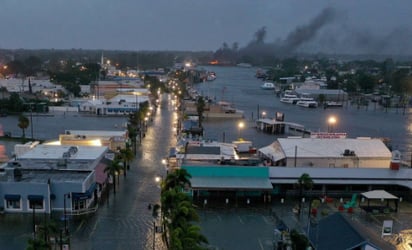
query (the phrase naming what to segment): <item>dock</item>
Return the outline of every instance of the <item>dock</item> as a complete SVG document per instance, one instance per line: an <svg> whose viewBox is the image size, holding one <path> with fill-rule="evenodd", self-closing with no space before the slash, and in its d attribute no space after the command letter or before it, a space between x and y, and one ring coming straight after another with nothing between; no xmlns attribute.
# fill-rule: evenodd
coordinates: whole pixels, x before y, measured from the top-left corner
<svg viewBox="0 0 412 250"><path fill-rule="evenodd" d="M289 122L279 121L275 119L265 118L260 119L256 120L256 128L261 131L272 134L277 134L284 135L282 134L299 135L305 137L310 136L311 132L311 131L305 129L303 125L297 123Z"/></svg>

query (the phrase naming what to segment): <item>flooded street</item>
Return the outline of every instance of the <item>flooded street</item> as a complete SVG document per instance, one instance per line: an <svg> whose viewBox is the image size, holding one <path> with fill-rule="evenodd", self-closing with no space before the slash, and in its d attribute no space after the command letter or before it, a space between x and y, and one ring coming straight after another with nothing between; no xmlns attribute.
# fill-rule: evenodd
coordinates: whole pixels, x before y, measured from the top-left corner
<svg viewBox="0 0 412 250"><path fill-rule="evenodd" d="M153 121L149 123L142 142L138 145L136 157L131 164L126 177L119 175L119 182L114 195L112 190L100 205L96 213L86 218L72 218L69 222L72 249L111 249L152 249L154 244L157 249L163 249L163 243L161 239L161 234L157 234L153 244L154 230L154 223L160 223L152 217L152 213L148 208L148 204L160 203L160 190L155 180L155 176L165 176L166 172L165 167L161 161L168 153L171 146L175 145L176 140L173 133L172 118L173 109L166 94L164 97L162 103L155 113ZM87 129L104 130L113 129L115 124L120 124L126 118L112 118L90 117L84 118L65 116L66 117L54 116L46 119L36 118L39 128L35 131L39 134L48 129L55 131L49 134L46 139L52 139L59 133L65 129ZM6 215L0 221L0 246L8 246L8 249L24 249L27 244L27 239L31 236L32 228L32 214L18 215ZM54 130L49 123L58 123L60 119L64 119L65 123L61 123ZM49 215L37 215L36 222ZM17 240L10 241L10 236ZM47 122L44 126L41 121Z"/></svg>

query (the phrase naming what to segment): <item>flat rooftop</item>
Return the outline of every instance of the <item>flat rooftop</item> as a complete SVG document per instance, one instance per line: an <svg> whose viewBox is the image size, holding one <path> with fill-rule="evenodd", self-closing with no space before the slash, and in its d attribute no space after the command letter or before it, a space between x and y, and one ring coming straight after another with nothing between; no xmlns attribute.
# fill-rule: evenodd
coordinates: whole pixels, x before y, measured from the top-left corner
<svg viewBox="0 0 412 250"><path fill-rule="evenodd" d="M27 183L47 183L49 179L53 182L62 182L83 183L92 173L92 171L77 171L69 170L71 171L57 170L25 170L21 170L22 175L21 180L17 181L20 183L24 182ZM0 176L5 176L6 172L0 170Z"/></svg>
<svg viewBox="0 0 412 250"><path fill-rule="evenodd" d="M16 160L33 159L63 159L63 154L68 152L72 146L68 145L46 145L40 144L35 147L27 152L19 156ZM108 149L106 146L73 146L77 149L75 153L71 154L67 159L74 160L95 160L103 155Z"/></svg>

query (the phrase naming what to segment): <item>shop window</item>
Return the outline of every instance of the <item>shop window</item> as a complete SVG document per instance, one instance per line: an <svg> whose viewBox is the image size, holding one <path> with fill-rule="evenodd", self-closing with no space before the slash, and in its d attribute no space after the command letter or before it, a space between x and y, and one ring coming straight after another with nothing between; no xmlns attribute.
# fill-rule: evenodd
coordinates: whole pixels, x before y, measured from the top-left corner
<svg viewBox="0 0 412 250"><path fill-rule="evenodd" d="M86 200L78 200L73 202L74 204L73 203L74 207L74 210L79 210L86 209L87 207Z"/></svg>
<svg viewBox="0 0 412 250"><path fill-rule="evenodd" d="M44 204L43 200L29 200L29 209L37 209L41 210L44 209Z"/></svg>
<svg viewBox="0 0 412 250"><path fill-rule="evenodd" d="M21 200L6 200L6 209L21 209Z"/></svg>

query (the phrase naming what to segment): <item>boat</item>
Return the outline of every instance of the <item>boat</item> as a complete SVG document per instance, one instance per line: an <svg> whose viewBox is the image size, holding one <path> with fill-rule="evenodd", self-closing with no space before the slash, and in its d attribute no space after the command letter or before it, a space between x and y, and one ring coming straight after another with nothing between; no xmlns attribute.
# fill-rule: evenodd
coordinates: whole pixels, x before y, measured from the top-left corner
<svg viewBox="0 0 412 250"><path fill-rule="evenodd" d="M314 100L315 99L308 94L304 93L300 95L300 100L296 102L296 105L299 106L309 108L317 108L318 106L318 102Z"/></svg>
<svg viewBox="0 0 412 250"><path fill-rule="evenodd" d="M291 91L290 90L286 90L283 95L280 99L280 102L291 104L295 104L301 99L298 96Z"/></svg>
<svg viewBox="0 0 412 250"><path fill-rule="evenodd" d="M324 108L336 108L343 107L343 103L342 102L332 101L328 101L324 104Z"/></svg>
<svg viewBox="0 0 412 250"><path fill-rule="evenodd" d="M211 71L207 73L206 80L208 81L212 81L216 79L216 77L217 77L215 72Z"/></svg>
<svg viewBox="0 0 412 250"><path fill-rule="evenodd" d="M275 85L273 83L269 82L265 82L261 85L261 89L268 90L273 90L275 89Z"/></svg>
<svg viewBox="0 0 412 250"><path fill-rule="evenodd" d="M314 100L302 100L302 99L298 101L297 100L296 105L299 106L309 108L317 108L318 106L318 102Z"/></svg>

